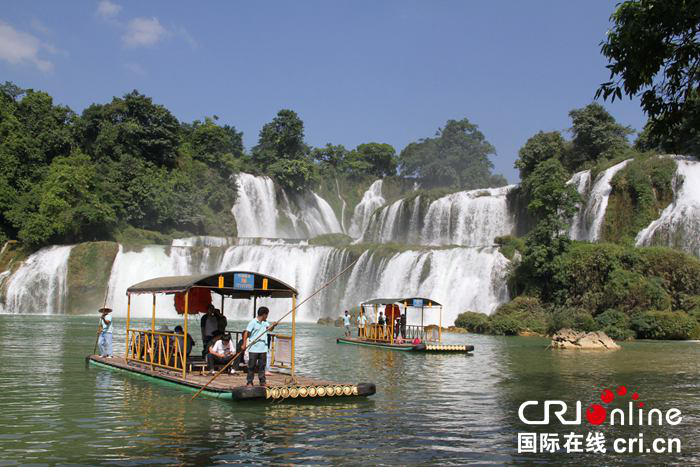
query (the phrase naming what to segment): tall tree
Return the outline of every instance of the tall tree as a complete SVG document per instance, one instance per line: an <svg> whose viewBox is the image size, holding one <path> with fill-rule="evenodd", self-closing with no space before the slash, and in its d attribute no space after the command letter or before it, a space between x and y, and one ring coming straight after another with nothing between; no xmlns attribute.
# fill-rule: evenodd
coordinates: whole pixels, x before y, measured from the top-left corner
<svg viewBox="0 0 700 467"><path fill-rule="evenodd" d="M309 154L309 148L304 141L304 123L293 110L284 109L279 111L276 117L270 122L265 124L260 132L259 141L252 151L252 158L262 171L272 176L285 188L295 191L301 191L310 187L317 178L316 167L311 160Z"/></svg>
<svg viewBox="0 0 700 467"><path fill-rule="evenodd" d="M190 145L194 159L199 160L213 168L229 172L235 168L235 160L241 158L244 152L242 132L237 132L235 128L228 125L219 126L213 118L206 117L204 122L196 121L189 125L184 125L186 132L185 140Z"/></svg>
<svg viewBox="0 0 700 467"><path fill-rule="evenodd" d="M612 26L601 46L602 53L609 60L610 81L602 83L596 94L606 99L622 98L622 94L641 97L641 103L650 120L650 135L670 151L685 152L700 154L700 0L637 0L621 2L611 16Z"/></svg>
<svg viewBox="0 0 700 467"><path fill-rule="evenodd" d="M564 161L567 168L573 171L578 170L588 165L593 165L599 160L613 157L623 150L630 147L627 137L633 133L632 129L617 123L613 116L602 106L597 103L592 103L583 108L571 110L569 114L572 120L572 126L570 130L572 134L572 147Z"/></svg>
<svg viewBox="0 0 700 467"><path fill-rule="evenodd" d="M479 188L491 185L493 165L488 156L495 154L495 149L478 129L477 125L473 124L466 118L458 121L449 119L444 128L438 130L435 137L422 139L418 142L409 144L401 153L399 159L401 173L406 176L414 176L420 179L421 183L427 187L444 186L451 186L463 189Z"/></svg>
<svg viewBox="0 0 700 467"><path fill-rule="evenodd" d="M346 162L347 171L351 174L361 176L368 175L379 178L396 174L397 166L397 158L395 149L390 144L376 143L363 143L347 155Z"/></svg>
<svg viewBox="0 0 700 467"><path fill-rule="evenodd" d="M529 139L519 151L519 157L515 162L515 167L519 169L521 180L526 179L535 169L539 163L552 158L562 160L564 156L569 149L569 144L558 131L546 132L540 131Z"/></svg>

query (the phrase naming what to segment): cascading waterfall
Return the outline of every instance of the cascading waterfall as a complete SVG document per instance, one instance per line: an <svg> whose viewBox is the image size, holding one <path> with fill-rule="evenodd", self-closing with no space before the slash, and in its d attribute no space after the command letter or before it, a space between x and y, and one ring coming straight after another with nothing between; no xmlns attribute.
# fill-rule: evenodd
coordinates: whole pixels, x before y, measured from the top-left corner
<svg viewBox="0 0 700 467"><path fill-rule="evenodd" d="M674 182L674 201L664 209L659 218L637 234L636 241L637 246L660 245L678 248L696 256L700 257L700 196L700 161L690 158L676 157L677 170Z"/></svg>
<svg viewBox="0 0 700 467"><path fill-rule="evenodd" d="M355 207L349 231L349 235L355 238L360 237L368 225L370 217L376 209L384 205L386 201L382 194L383 181L380 179L372 183L363 196L359 204Z"/></svg>
<svg viewBox="0 0 700 467"><path fill-rule="evenodd" d="M7 283L0 283L0 286L4 292L4 298L0 303L0 313L21 313L55 314L65 312L66 297L68 292L67 281L68 261L72 246L53 246L44 248L29 256L17 270L11 275L6 275L4 279Z"/></svg>
<svg viewBox="0 0 700 467"><path fill-rule="evenodd" d="M512 233L515 227L514 216L509 210L507 196L516 186L510 185L504 187L457 192L440 198L428 204L419 196L409 199L401 199L375 212L371 217L362 237L362 241L376 243L396 242L426 245L450 245L479 246L492 245L496 237Z"/></svg>
<svg viewBox="0 0 700 467"><path fill-rule="evenodd" d="M611 182L614 175L628 164L631 160L626 160L609 168L597 176L595 181L592 186L582 211L580 209L575 219L576 228L570 229L570 237L575 240L580 240L594 242L599 240L610 194L612 190ZM582 175L578 180L580 182L585 176ZM588 176L590 179L590 172Z"/></svg>
<svg viewBox="0 0 700 467"><path fill-rule="evenodd" d="M452 324L458 313L467 309L490 312L499 304L507 300L506 276L508 260L493 248L450 248L446 249L406 251L387 256L367 251L345 275L302 307L298 316L299 320L314 321L323 316L338 316L342 309L353 307L361 300L378 296L425 295L445 304L443 324ZM137 282L159 276L206 273L224 270L254 271L273 276L297 288L300 300L307 297L338 273L352 261L348 250L316 246L271 245L233 246L227 248L189 247L170 247L152 245L137 251L126 251L122 246L115 260L110 281L109 301L117 316L124 316L126 309L126 288ZM227 315L239 319L248 318L252 309L252 302L227 299L224 305ZM149 317L153 300L150 295L132 296L131 308L132 316ZM290 303L283 300L260 299L257 304L269 306L273 314L288 311ZM162 316L175 316L172 296L159 296L158 301Z"/></svg>
<svg viewBox="0 0 700 467"><path fill-rule="evenodd" d="M322 198L315 193L311 192L300 195L288 195L282 190L277 190L271 178L263 176L256 176L245 173L239 173L235 179L238 186L238 197L232 209L236 222L239 237L298 238L310 238L318 235L343 231L339 221L329 204Z"/></svg>
<svg viewBox="0 0 700 467"><path fill-rule="evenodd" d="M577 211L572 220L571 226L569 230L569 237L574 240L578 240L585 235L585 223L584 218L585 202L578 205ZM590 189L591 175L591 171L589 170L579 172L575 173L571 179L567 183L576 187L577 192L580 194L584 201L587 197Z"/></svg>

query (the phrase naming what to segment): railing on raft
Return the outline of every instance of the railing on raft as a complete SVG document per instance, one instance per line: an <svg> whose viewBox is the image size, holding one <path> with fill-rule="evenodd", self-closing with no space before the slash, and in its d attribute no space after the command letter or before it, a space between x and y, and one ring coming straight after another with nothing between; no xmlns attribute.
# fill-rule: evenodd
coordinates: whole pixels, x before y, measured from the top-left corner
<svg viewBox="0 0 700 467"><path fill-rule="evenodd" d="M415 325L404 325L405 331L403 332L400 326L383 325L372 323L374 324L368 324L363 328L359 328L359 337L365 339L386 342L392 342L400 336L404 339L411 340L418 338L422 341L439 341L438 333L436 328L429 329L425 326Z"/></svg>
<svg viewBox="0 0 700 467"><path fill-rule="evenodd" d="M184 353L184 335L171 332L166 332L146 330L127 329L127 361L134 361L173 370L183 370L186 360Z"/></svg>

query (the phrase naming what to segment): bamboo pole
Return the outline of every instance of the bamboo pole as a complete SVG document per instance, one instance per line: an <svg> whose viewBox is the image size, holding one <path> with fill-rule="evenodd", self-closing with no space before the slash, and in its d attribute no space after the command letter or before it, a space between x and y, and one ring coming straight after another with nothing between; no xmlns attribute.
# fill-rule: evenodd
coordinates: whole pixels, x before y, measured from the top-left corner
<svg viewBox="0 0 700 467"><path fill-rule="evenodd" d="M154 345L155 331L155 323L156 301L156 295L154 292L152 303L152 321L151 332L152 330L151 337L151 367L153 370L153 365L155 358L154 349L155 349Z"/></svg>
<svg viewBox="0 0 700 467"><path fill-rule="evenodd" d="M295 368L295 330L296 304L296 295L293 295L292 298L292 350L291 354L292 359L291 364L291 377L294 378Z"/></svg>
<svg viewBox="0 0 700 467"><path fill-rule="evenodd" d="M183 379L186 379L187 362L188 330L188 307L189 289L186 293L185 298L184 321L183 349L183 356L182 360L183 364L182 375Z"/></svg>
<svg viewBox="0 0 700 467"><path fill-rule="evenodd" d="M277 321L274 323L259 336L248 344L248 347L250 347L262 338L270 329L276 326L289 315L296 312L299 307L315 296L334 282L354 265L359 259L359 257L353 261L339 273L314 292L311 295L295 305ZM191 399L192 401L196 398L219 376L245 351L243 348L225 365L201 388L195 393Z"/></svg>
<svg viewBox="0 0 700 467"><path fill-rule="evenodd" d="M130 310L131 294L127 294L127 310L126 333L126 350L125 357L128 361L129 352L130 328Z"/></svg>

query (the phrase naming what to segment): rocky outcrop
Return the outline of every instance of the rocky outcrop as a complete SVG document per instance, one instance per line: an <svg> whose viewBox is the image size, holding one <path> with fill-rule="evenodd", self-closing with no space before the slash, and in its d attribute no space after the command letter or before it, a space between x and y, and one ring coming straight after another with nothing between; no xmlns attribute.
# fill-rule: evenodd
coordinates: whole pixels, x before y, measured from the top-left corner
<svg viewBox="0 0 700 467"><path fill-rule="evenodd" d="M570 329L561 329L552 336L552 340L551 347L557 349L592 350L618 350L622 348L603 332L580 332Z"/></svg>

